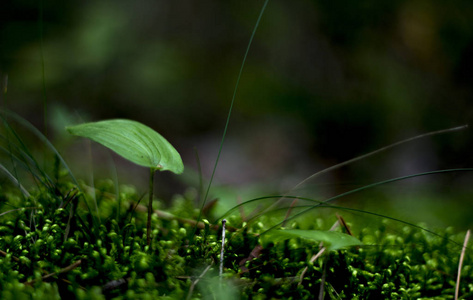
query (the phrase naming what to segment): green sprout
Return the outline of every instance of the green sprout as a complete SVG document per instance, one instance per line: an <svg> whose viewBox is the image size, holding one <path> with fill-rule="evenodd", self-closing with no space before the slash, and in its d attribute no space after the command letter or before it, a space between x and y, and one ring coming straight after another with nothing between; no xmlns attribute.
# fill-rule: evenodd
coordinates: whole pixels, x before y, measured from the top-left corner
<svg viewBox="0 0 473 300"><path fill-rule="evenodd" d="M170 171L176 174L181 174L184 170L182 159L176 149L163 137L158 133L149 127L136 121L121 119L115 119L88 123L67 127L68 132L74 135L88 138L99 143L115 152L124 158L136 164L150 168L149 193L147 231L147 244L150 245L151 219L152 211L153 187L154 175L156 171Z"/></svg>

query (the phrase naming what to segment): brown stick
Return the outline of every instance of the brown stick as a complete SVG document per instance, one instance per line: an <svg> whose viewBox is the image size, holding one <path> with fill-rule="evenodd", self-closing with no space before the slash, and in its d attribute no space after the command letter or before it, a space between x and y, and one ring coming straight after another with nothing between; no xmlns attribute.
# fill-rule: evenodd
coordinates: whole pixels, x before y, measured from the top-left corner
<svg viewBox="0 0 473 300"><path fill-rule="evenodd" d="M468 230L465 237L463 246L460 257L459 262L457 278L456 285L455 294L455 298L453 299L457 300L459 295L460 280L461 276L461 271L464 258L465 251L467 246L470 235L470 230Z"/></svg>
<svg viewBox="0 0 473 300"><path fill-rule="evenodd" d="M8 253L1 250L0 251L0 255L1 255L5 257L6 257ZM12 259L16 262L20 262L19 258L18 258L14 256L12 256Z"/></svg>
<svg viewBox="0 0 473 300"><path fill-rule="evenodd" d="M57 272L50 273L46 275L42 276L42 278L41 278L43 281L48 279L59 274L68 272L78 267L82 262L82 260L78 260L72 264L62 269ZM36 281L37 280L33 280L26 282L25 285L33 285Z"/></svg>

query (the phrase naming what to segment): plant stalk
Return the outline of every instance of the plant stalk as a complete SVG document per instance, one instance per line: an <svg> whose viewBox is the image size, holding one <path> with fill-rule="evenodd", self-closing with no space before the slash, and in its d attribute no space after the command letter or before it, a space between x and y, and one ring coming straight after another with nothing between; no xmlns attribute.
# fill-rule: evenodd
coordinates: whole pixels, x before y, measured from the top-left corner
<svg viewBox="0 0 473 300"><path fill-rule="evenodd" d="M153 210L152 205L153 196L154 178L155 170L151 169L150 172L149 191L148 213L147 228L147 245L150 245L151 239L151 218Z"/></svg>

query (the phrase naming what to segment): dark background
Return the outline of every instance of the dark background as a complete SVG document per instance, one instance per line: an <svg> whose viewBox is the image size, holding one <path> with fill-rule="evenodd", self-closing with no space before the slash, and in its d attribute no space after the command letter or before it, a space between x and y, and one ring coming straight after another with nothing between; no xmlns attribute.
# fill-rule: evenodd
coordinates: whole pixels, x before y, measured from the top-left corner
<svg viewBox="0 0 473 300"><path fill-rule="evenodd" d="M308 1L269 1L248 56L238 92L212 195L231 202L263 195L283 193L308 176L322 169L403 139L428 132L467 124L472 115L473 51L473 1L389 1ZM209 178L214 164L240 66L263 1L113 1L3 1L0 5L0 71L4 88L9 90L1 95L1 105L23 116L44 132L46 116L47 134L77 173L90 178L92 168L98 177L110 177L115 165L121 182L131 182L146 191L147 171L118 158L96 145L89 146L82 140L69 137L63 127L81 122L115 118L134 119L150 126L167 138L182 155L186 169L185 175L160 174L157 179L157 194L166 199L198 185L197 150L205 179ZM297 192L305 195L326 197L374 182L419 172L473 166L471 131L467 130L424 139L407 144L312 180ZM472 205L470 173L449 173L391 184L343 201L347 205L373 206L387 214L396 213L415 220L467 226Z"/></svg>

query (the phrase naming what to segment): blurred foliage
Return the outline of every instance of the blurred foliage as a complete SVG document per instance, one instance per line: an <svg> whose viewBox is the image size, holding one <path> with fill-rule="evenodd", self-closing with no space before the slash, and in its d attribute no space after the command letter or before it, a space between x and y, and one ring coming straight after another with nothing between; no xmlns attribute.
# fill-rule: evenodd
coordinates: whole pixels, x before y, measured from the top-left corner
<svg viewBox="0 0 473 300"><path fill-rule="evenodd" d="M228 184L268 183L284 190L320 169L416 134L461 125L469 121L472 106L473 48L473 3L457 0L447 2L419 0L373 1L306 1L293 2L270 1L254 40L238 91L227 142L216 179ZM138 1L70 1L62 3L6 0L0 4L0 70L4 85L8 81L8 93L1 96L2 104L28 118L41 128L43 115L41 53L43 53L49 125L112 118L134 119L153 127L169 139L183 155L184 163L197 170L193 146L199 151L204 177L210 175L242 58L263 1ZM407 173L441 168L471 166L472 160L469 149L473 146L471 134L463 132L432 138L336 172L330 181L339 185L402 175ZM434 187L449 191L472 179L456 177ZM52 131L52 138L63 139L63 134Z"/></svg>

